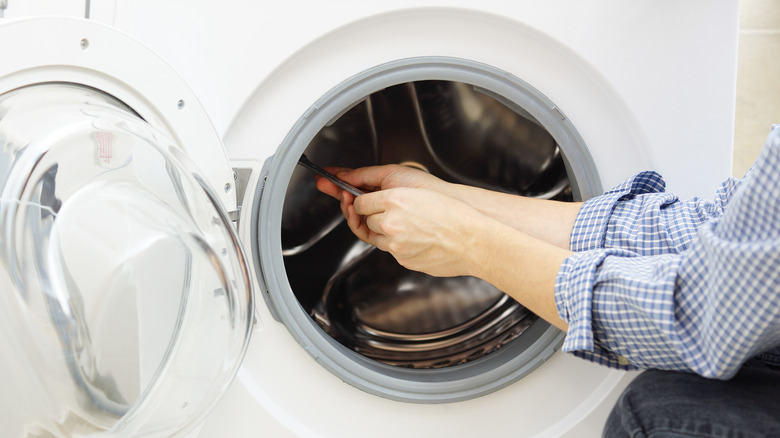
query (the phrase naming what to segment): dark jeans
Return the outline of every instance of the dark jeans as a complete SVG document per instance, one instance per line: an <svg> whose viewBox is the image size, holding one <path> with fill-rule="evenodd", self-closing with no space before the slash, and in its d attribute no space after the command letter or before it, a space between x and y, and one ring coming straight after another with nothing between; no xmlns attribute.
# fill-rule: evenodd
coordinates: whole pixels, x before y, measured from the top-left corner
<svg viewBox="0 0 780 438"><path fill-rule="evenodd" d="M752 360L742 368L735 377L727 381L707 379L694 374L653 370L642 373L627 387L609 416L603 434L604 438L630 437L635 438L726 437L754 437L759 438L780 437L780 369Z"/></svg>

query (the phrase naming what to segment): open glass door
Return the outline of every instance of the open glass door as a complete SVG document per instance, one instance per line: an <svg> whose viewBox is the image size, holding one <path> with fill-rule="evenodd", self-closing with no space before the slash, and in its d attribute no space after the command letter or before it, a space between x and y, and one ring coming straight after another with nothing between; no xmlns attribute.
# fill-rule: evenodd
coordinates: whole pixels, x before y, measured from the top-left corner
<svg viewBox="0 0 780 438"><path fill-rule="evenodd" d="M12 406L2 406L0 418L6 436L173 436L190 430L217 401L234 376L247 346L252 323L253 295L245 261L230 219L208 183L177 145L118 100L94 88L66 83L48 83L26 86L0 95L0 356L0 385L7 394L14 394Z"/></svg>

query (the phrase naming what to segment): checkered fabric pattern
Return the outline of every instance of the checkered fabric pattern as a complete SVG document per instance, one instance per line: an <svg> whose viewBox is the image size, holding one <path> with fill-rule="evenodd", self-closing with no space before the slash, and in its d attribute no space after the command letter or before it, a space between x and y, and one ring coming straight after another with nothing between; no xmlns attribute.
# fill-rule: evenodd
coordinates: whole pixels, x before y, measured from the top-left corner
<svg viewBox="0 0 780 438"><path fill-rule="evenodd" d="M691 371L707 377L730 378L748 358L780 346L780 125L775 125L758 161L742 180L729 179L720 186L713 200L695 199L684 201L665 191L665 184L661 176L653 172L640 173L614 189L584 203L572 231L571 248L577 252L564 261L556 278L555 296L558 313L569 326L563 349L576 355L606 365L623 369L651 368Z"/></svg>

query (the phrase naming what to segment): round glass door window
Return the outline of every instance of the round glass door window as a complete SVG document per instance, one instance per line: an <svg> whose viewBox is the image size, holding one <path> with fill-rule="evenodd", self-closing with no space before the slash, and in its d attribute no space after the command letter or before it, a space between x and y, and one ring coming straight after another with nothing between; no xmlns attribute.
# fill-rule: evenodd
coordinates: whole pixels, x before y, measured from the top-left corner
<svg viewBox="0 0 780 438"><path fill-rule="evenodd" d="M2 414L3 436L78 436L101 432L109 436L169 436L190 429L216 402L234 376L247 345L252 319L252 293L244 260L229 218L203 178L169 137L150 126L129 107L98 90L74 84L50 83L28 86L0 95L0 357L0 385L6 394L14 394L14 407Z"/></svg>

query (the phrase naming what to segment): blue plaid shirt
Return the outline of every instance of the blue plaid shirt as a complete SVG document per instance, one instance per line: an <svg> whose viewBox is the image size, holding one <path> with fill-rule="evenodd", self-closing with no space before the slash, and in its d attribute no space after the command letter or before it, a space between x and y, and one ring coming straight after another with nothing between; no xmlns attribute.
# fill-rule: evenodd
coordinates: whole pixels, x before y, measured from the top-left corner
<svg viewBox="0 0 780 438"><path fill-rule="evenodd" d="M780 125L775 125L758 161L742 180L729 179L720 186L713 200L694 199L683 202L672 194L664 192L665 184L661 176L653 172L640 173L609 192L587 201L579 212L571 235L571 248L575 253L564 261L556 278L555 297L559 315L570 326L562 349L576 355L606 365L623 369L651 368L692 371L706 377L727 378L732 377L746 360L761 353L772 355L771 349L780 346Z"/></svg>

